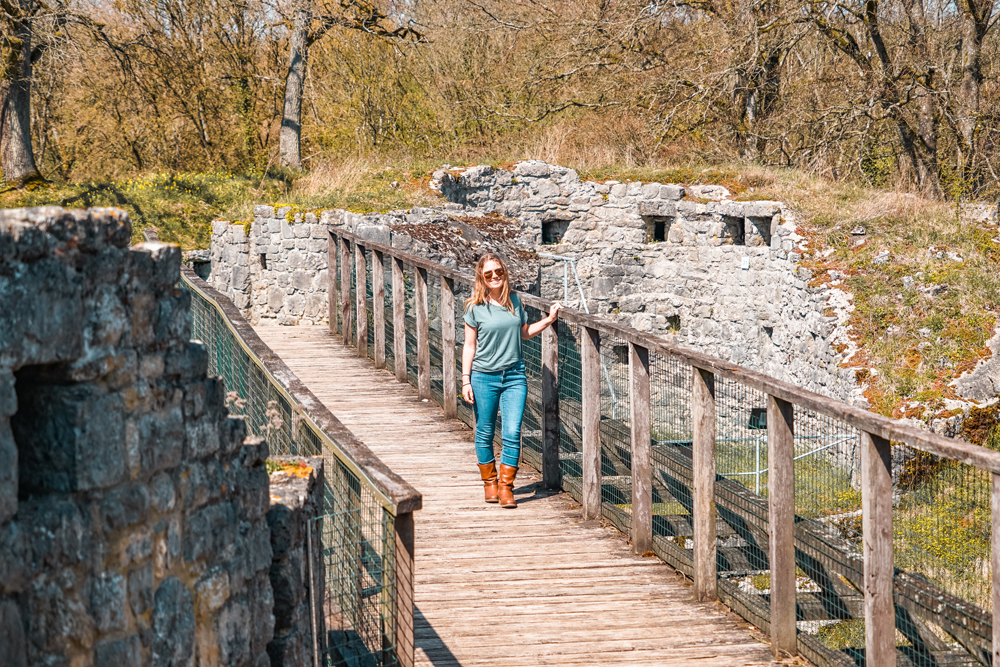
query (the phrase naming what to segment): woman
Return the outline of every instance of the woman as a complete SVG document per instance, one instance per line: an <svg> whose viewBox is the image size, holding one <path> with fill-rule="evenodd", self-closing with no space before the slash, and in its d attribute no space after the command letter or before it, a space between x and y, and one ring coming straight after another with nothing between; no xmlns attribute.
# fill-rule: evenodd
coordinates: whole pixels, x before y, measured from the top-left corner
<svg viewBox="0 0 1000 667"><path fill-rule="evenodd" d="M499 256L488 252L476 264L474 293L465 303L465 340L463 352L463 399L474 406L476 418L476 451L487 503L499 503L506 508L516 507L512 489L520 458L520 433L527 392L521 341L536 336L555 321L561 304L552 304L548 317L529 325L518 294L511 291L507 266ZM502 417L502 437L503 445L498 476L494 454L493 444L498 408Z"/></svg>

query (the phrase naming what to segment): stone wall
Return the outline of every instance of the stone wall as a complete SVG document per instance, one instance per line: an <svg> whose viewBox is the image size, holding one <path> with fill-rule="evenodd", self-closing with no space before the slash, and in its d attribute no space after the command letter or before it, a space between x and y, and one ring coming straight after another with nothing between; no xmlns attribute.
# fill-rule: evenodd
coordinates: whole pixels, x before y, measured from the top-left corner
<svg viewBox="0 0 1000 667"><path fill-rule="evenodd" d="M864 405L864 399L852 373L839 364L853 344L844 327L851 311L850 296L837 281L811 287L811 273L798 265L806 242L796 231L795 216L782 202L734 200L722 186L686 186L656 183L585 182L568 168L535 161L519 163L511 172L486 166L436 172L432 184L449 201L438 208L373 214L324 211L318 226L305 216L301 229L283 219L289 211L260 207L248 241L241 227L217 223L213 246L213 284L230 293L253 321L270 317L281 323L323 321L325 306L326 226L343 226L359 236L467 270L484 250L498 251L514 260L511 272L520 288L582 308L575 279L578 274L589 311L652 333L673 337L678 343L729 360L823 394ZM571 261L577 275L569 271L569 294L564 293L564 261ZM266 270L253 257L265 254Z"/></svg>
<svg viewBox="0 0 1000 667"><path fill-rule="evenodd" d="M125 213L115 210L69 211L51 208L0 212L0 420L0 644L5 665L260 667L269 664L266 648L273 632L270 531L264 516L268 508L267 445L247 437L243 420L227 417L221 380L206 377L207 355L204 346L190 342L189 294L176 288L181 256L177 247L151 243L128 249L132 228Z"/></svg>
<svg viewBox="0 0 1000 667"><path fill-rule="evenodd" d="M270 569L270 578L274 592L275 635L267 648L272 667L316 667L313 653L312 626L315 621L319 637L324 633L324 611L320 603L310 611L311 595L310 586L322 585L325 580L319 533L315 520L323 511L323 457L272 457L272 461L279 467L270 476L271 505L266 517L271 530L272 563Z"/></svg>
<svg viewBox="0 0 1000 667"><path fill-rule="evenodd" d="M279 324L318 324L327 322L327 287L326 270L327 240L326 225L319 222L312 213L295 213L288 207L256 206L248 237L244 223L213 222L210 284L229 298L253 325L269 322Z"/></svg>

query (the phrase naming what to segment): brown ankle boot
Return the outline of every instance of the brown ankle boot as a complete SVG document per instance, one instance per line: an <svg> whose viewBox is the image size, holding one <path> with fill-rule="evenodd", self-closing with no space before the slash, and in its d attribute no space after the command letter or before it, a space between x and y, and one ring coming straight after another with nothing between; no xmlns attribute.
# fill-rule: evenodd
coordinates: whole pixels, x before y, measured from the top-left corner
<svg viewBox="0 0 1000 667"><path fill-rule="evenodd" d="M517 505L513 495L513 484L518 468L501 463L499 470L499 501L502 507L507 508L515 508Z"/></svg>
<svg viewBox="0 0 1000 667"><path fill-rule="evenodd" d="M495 462L491 462L487 464L478 464L484 484L485 492L485 503L498 503L498 480Z"/></svg>

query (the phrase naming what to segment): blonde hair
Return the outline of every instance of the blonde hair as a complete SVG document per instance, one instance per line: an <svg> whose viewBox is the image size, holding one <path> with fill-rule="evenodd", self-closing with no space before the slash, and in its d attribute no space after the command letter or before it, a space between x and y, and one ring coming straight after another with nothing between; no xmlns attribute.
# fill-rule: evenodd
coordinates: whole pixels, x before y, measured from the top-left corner
<svg viewBox="0 0 1000 667"><path fill-rule="evenodd" d="M472 296L466 300L464 305L466 310L473 306L486 304L488 290L483 274L483 268L486 262L493 261L499 263L504 273L503 285L501 289L500 303L514 315L514 307L510 297L511 292L510 281L510 273L504 260L498 255L491 253L486 253L478 259L475 269L475 282Z"/></svg>

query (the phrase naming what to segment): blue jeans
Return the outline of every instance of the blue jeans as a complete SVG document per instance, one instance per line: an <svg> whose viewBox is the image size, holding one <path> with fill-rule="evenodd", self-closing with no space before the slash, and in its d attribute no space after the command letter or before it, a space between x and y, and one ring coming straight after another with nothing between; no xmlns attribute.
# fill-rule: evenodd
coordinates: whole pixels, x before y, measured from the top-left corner
<svg viewBox="0 0 1000 667"><path fill-rule="evenodd" d="M491 372L472 372L470 379L473 389L476 424L475 442L477 459L480 464L487 464L495 461L493 444L498 408L501 416L501 436L503 445L500 463L518 468L521 448L521 426L527 395L527 384L523 361L517 364L503 371Z"/></svg>

